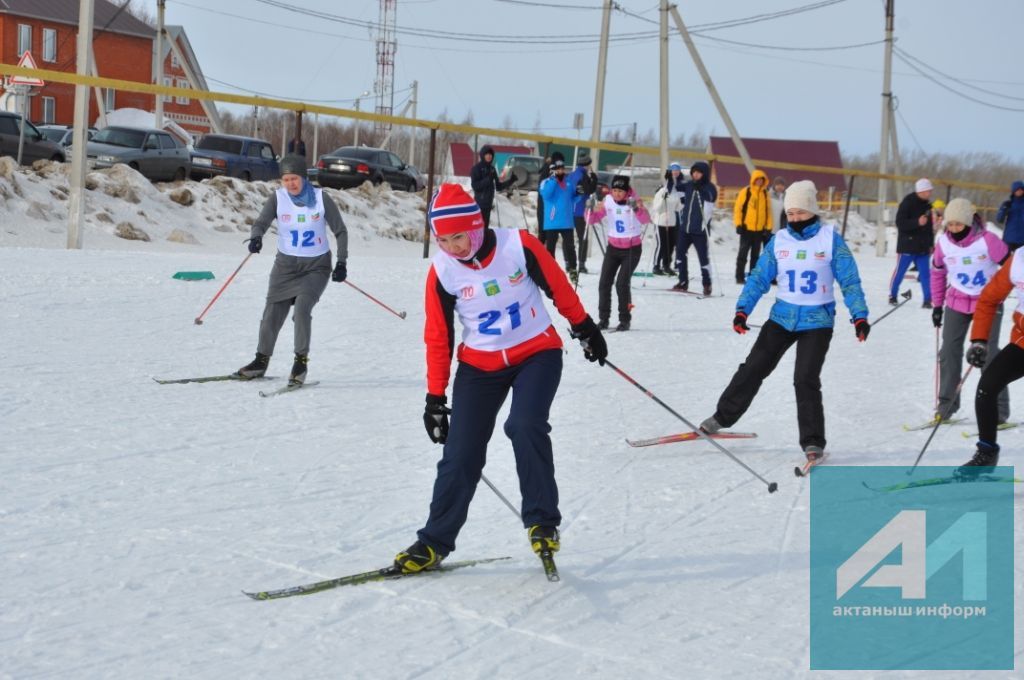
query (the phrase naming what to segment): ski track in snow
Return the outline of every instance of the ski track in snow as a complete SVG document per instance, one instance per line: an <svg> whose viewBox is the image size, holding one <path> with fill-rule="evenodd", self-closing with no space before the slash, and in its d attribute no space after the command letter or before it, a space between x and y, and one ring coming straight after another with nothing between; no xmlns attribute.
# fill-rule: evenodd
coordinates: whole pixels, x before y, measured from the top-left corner
<svg viewBox="0 0 1024 680"><path fill-rule="evenodd" d="M426 516L439 450L423 434L422 280L427 269L418 245L353 238L348 266L353 282L410 317L400 321L349 287L331 283L314 313L310 378L323 381L316 390L260 400L261 383L157 384L150 379L229 373L252 358L272 256L255 257L209 312L202 327L191 323L245 254L234 234L200 247L147 244L78 252L0 247L0 369L0 521L5 544L0 569L6 594L0 604L0 678L253 677L453 678L520 677L540 671L551 677L809 677L808 616L809 486L791 473L800 460L792 386L793 352L785 357L737 428L758 432L758 439L721 443L766 479L780 483L776 494L704 441L631 449L622 440L690 429L614 373L585 361L578 346L567 341L564 373L551 418L563 518L562 582L547 583L522 527L487 487L480 486L453 559L510 555L512 560L414 579L343 588L300 598L254 604L239 590L282 587L380 567L411 542ZM875 329L864 346L856 342L842 302L823 380L832 464L905 464L912 462L928 433L904 433L900 425L929 417L932 399L932 327L914 282L914 300ZM708 300L661 293L673 279L634 279L634 330L608 336L612 361L693 423L704 419L757 334L732 334L734 238L712 250L722 274ZM510 444L496 426L485 474L516 504L519 490ZM878 259L867 246L857 255L874 318L883 312L892 258ZM952 430L938 434L923 462L958 465L973 446ZM269 372L282 380L291 362L291 323L283 328ZM855 677L963 678L982 673L864 673ZM579 292L591 313L596 313L597 275L584 275ZM214 270L214 282L174 282L175 270ZM1012 465L1020 432L1000 433ZM756 324L767 319L768 298L751 315ZM1016 566L1016 592L1021 621L1022 566ZM502 200L502 217L520 214ZM1010 389L1015 405L1023 395L1018 383ZM1024 647L1018 625L1016 655Z"/></svg>

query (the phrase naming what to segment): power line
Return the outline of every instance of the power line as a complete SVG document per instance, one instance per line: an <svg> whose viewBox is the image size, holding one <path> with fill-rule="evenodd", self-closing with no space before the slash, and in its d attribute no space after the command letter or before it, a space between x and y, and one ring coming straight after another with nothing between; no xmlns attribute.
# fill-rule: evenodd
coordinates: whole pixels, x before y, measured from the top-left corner
<svg viewBox="0 0 1024 680"><path fill-rule="evenodd" d="M915 71L941 88L973 103L995 109L1014 112L1024 112L1024 108L1018 108L1005 106L979 100L950 87L941 81L924 71L913 62L898 52L894 50L894 55Z"/></svg>
<svg viewBox="0 0 1024 680"><path fill-rule="evenodd" d="M272 98L277 99L307 103L346 103L364 99L367 97L358 97L343 99L309 99L289 97L272 93L263 92L249 88L243 87L208 76L205 76L207 80L226 86L239 91ZM405 92L412 89L412 86L394 91L397 93Z"/></svg>
<svg viewBox="0 0 1024 680"><path fill-rule="evenodd" d="M930 70L942 77L980 92L1008 99L1019 101L1024 101L1024 97L1020 97L1009 95L972 85L968 82L945 73L915 57L899 47L892 48L905 58L909 59Z"/></svg>

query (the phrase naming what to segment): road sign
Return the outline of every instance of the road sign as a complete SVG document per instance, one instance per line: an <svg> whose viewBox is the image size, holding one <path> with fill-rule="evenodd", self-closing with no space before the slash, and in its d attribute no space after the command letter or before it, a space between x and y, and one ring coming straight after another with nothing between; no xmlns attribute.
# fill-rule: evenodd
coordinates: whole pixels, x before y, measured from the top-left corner
<svg viewBox="0 0 1024 680"><path fill-rule="evenodd" d="M35 87L41 87L46 84L42 79L25 76L12 76L9 80L10 85L23 85ZM19 61L17 66L23 68L36 69L37 66L32 56L30 51L26 50Z"/></svg>

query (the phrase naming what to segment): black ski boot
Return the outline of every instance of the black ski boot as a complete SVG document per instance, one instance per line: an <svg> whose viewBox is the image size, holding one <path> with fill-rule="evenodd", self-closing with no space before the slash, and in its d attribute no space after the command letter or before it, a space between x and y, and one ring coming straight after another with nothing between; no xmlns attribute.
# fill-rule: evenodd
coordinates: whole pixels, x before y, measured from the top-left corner
<svg viewBox="0 0 1024 680"><path fill-rule="evenodd" d="M296 354L290 376L289 377L289 384L300 384L304 383L306 377L308 360L308 355L304 355Z"/></svg>
<svg viewBox="0 0 1024 680"><path fill-rule="evenodd" d="M393 564L404 573L416 573L438 567L444 558L431 547L418 540L404 551L397 553Z"/></svg>
<svg viewBox="0 0 1024 680"><path fill-rule="evenodd" d="M609 327L609 321L606 319L601 319L598 324L598 328L601 330L607 330Z"/></svg>
<svg viewBox="0 0 1024 680"><path fill-rule="evenodd" d="M616 326L615 331L618 332L622 332L630 330L630 321L620 321L618 325Z"/></svg>
<svg viewBox="0 0 1024 680"><path fill-rule="evenodd" d="M238 370L236 373L240 378L247 380L264 377L269 363L270 356L257 352L253 361Z"/></svg>
<svg viewBox="0 0 1024 680"><path fill-rule="evenodd" d="M710 296L712 293L712 288L711 284L705 284L703 287L703 295L706 296Z"/></svg>
<svg viewBox="0 0 1024 680"><path fill-rule="evenodd" d="M688 282L681 281L672 286L672 290L680 291L684 291L684 292L688 290Z"/></svg>
<svg viewBox="0 0 1024 680"><path fill-rule="evenodd" d="M715 434L721 430L722 426L713 415L703 421L699 426L700 430L707 434Z"/></svg>
<svg viewBox="0 0 1024 680"><path fill-rule="evenodd" d="M990 474L998 463L1000 446L978 441L976 451L971 460L956 470L955 475L960 478L971 479L975 478L981 474Z"/></svg>

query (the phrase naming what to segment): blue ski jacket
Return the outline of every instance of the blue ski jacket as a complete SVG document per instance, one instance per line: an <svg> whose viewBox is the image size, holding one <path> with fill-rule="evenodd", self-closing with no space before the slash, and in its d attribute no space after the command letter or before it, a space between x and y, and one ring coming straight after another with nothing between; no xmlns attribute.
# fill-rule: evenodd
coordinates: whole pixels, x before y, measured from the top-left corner
<svg viewBox="0 0 1024 680"><path fill-rule="evenodd" d="M833 255L831 266L835 280L839 284L844 301L851 315L851 324L858 319L868 317L868 310L855 259L837 230L833 242ZM833 327L836 310L835 302L811 306L793 304L777 299L770 310L770 319L789 331L794 332ZM778 276L778 263L774 251L774 235L764 249L754 269L748 277L736 305L736 310L750 315L762 296L771 289L771 283ZM821 229L820 221L806 227L801 234L787 226L788 233L799 240L808 240ZM780 280L779 285L785 284Z"/></svg>

